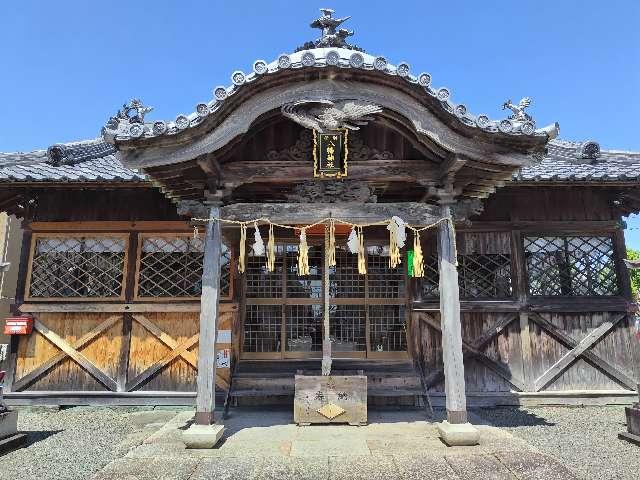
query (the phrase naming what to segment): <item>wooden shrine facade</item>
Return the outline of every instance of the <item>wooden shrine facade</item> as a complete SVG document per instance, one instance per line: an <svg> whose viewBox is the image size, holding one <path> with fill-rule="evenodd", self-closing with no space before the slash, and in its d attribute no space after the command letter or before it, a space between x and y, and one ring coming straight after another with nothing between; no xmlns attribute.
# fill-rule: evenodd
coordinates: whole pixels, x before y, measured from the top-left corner
<svg viewBox="0 0 640 480"><path fill-rule="evenodd" d="M400 365L409 369L369 394L402 402L428 392L436 404L446 404L451 421L464 422L467 405L628 402L640 377L640 347L633 335L632 298L625 258L622 216L640 210L638 179L630 173L605 181L589 176L577 180L571 172L593 168L623 170L635 154L596 152L593 147L555 140L557 126L538 128L528 114L498 121L469 114L465 105L452 103L449 89L432 87L429 74L411 75L408 64L391 65L383 58L346 48L313 48L282 56L272 63L256 61L252 73L234 72L231 86L215 88L214 98L170 122L143 120L147 109L136 99L109 121L100 140L53 146L48 151L0 156L0 207L23 218L24 235L15 312L35 317L34 333L11 338L6 399L11 403L60 404L198 404L199 423L211 423L214 395L227 396L242 365L260 365L250 385L236 387L244 392L264 388L264 397L291 397L286 380L274 394L270 380L284 365L321 359L324 306L328 305L333 357L348 365ZM452 218L421 234L426 276L413 279L407 266L413 239L410 232L399 267L388 266L389 232L383 227L364 228L366 274L358 274L356 256L345 249L347 231L337 234L336 266L326 269L322 236L309 235L310 275L299 276L296 263L299 240L294 230L276 230L276 271L266 271L265 257L251 253L253 225L249 225L245 273L238 272L241 231L237 225L201 221L215 217L247 222L260 217L295 228L332 216L360 223L390 219L395 215L415 226ZM314 179L313 131L349 119L346 179ZM569 173L546 175L561 164ZM267 239L265 222L258 226Z"/></svg>

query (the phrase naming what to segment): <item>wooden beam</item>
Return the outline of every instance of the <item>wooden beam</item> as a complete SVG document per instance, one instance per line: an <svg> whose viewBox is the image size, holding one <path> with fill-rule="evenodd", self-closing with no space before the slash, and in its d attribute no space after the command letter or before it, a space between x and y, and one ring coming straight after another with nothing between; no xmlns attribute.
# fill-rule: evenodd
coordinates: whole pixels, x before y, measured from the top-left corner
<svg viewBox="0 0 640 480"><path fill-rule="evenodd" d="M450 222L440 222L438 226L438 254L440 278L439 283L443 357L444 367L447 416L449 423L458 424L467 423L467 413L462 342L460 308L457 262L455 247L455 235ZM451 218L451 210L449 204L441 205L441 218Z"/></svg>
<svg viewBox="0 0 640 480"><path fill-rule="evenodd" d="M296 161L281 162L267 161L236 161L222 164L224 180L238 184L261 182L268 183L285 183L305 181L313 178L313 163L309 161L300 162ZM408 160L391 159L387 160L373 160L349 162L349 180L366 180L374 182L397 181L417 182L424 181L435 182L439 180L437 167L429 160Z"/></svg>
<svg viewBox="0 0 640 480"><path fill-rule="evenodd" d="M327 204L317 204L309 203L305 204L293 203L271 204L267 203L257 204L249 204L241 203L225 206L220 209L222 218L243 221L259 218L268 218L273 222L292 225L310 223L329 217L357 223L377 222L387 220L396 215L413 225L423 225L432 223L440 219L438 207L429 204L408 202L406 203L371 203L359 204L355 203Z"/></svg>
<svg viewBox="0 0 640 480"><path fill-rule="evenodd" d="M211 220L220 217L220 207L211 207L205 233L204 258L202 282L198 366L196 408L195 423L202 425L214 425L216 364L216 349L220 276L221 229L220 222Z"/></svg>

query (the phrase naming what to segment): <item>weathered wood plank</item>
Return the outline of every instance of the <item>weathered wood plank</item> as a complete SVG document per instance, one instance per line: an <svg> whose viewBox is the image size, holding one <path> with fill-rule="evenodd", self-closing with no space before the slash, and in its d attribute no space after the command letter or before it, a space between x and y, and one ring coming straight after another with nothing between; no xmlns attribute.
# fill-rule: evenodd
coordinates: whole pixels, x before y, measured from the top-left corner
<svg viewBox="0 0 640 480"><path fill-rule="evenodd" d="M214 424L216 364L216 347L220 281L219 277L220 269L221 231L220 222L214 221L209 221L206 226L205 235L204 258L201 301L197 388L196 411L195 422L202 425ZM220 207L211 207L209 215L210 220L221 217Z"/></svg>
<svg viewBox="0 0 640 480"><path fill-rule="evenodd" d="M308 224L313 223L321 219L331 217L357 223L375 222L388 220L393 216L398 216L411 224L422 225L433 223L440 218L439 210L433 205L422 203L406 202L408 203L367 203L361 204L353 203L319 204L308 203L303 205L294 203L271 204L267 203L257 204L238 203L222 207L220 211L223 218L240 221L245 221L257 218L267 218L276 223L287 224Z"/></svg>
<svg viewBox="0 0 640 480"><path fill-rule="evenodd" d="M455 247L455 234L449 222L441 222L438 226L438 254L440 278L439 287L443 358L444 362L446 400L447 415L449 423L466 423L467 419L463 353L463 344L462 340L457 262ZM441 218L451 218L450 208L448 205L442 205L441 210Z"/></svg>
<svg viewBox="0 0 640 480"><path fill-rule="evenodd" d="M535 381L534 391L540 391L559 376L586 351L594 344L610 332L625 316L619 316L615 322L608 321L603 323L597 328L593 330L585 337L572 349L568 352L557 362Z"/></svg>
<svg viewBox="0 0 640 480"><path fill-rule="evenodd" d="M636 384L635 380L630 377L625 373L620 371L619 369L600 357L589 351L585 351L580 355L591 364L630 389L634 389ZM560 329L535 312L531 312L530 319L532 320L563 345L571 349L575 348L580 343L566 334ZM616 323L621 319L619 318L614 321Z"/></svg>
<svg viewBox="0 0 640 480"><path fill-rule="evenodd" d="M346 423L358 425L364 425L367 421L367 375L342 376L338 375L295 375L294 422L298 424L325 423ZM328 405L335 405L344 411L331 419L332 415L326 416L317 411Z"/></svg>

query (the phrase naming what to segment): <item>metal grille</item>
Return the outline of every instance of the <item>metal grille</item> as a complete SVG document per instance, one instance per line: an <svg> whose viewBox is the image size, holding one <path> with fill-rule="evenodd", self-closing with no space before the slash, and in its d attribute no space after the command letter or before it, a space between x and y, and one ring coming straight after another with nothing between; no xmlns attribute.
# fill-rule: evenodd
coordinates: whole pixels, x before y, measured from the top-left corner
<svg viewBox="0 0 640 480"><path fill-rule="evenodd" d="M247 253L245 273L246 285L246 296L249 298L278 298L282 297L282 274L284 245L275 245L276 260L274 272L269 272L266 267L266 258L264 255L260 256L256 256L251 248L247 248Z"/></svg>
<svg viewBox="0 0 640 480"><path fill-rule="evenodd" d="M405 296L405 274L404 270L406 263L406 258L401 264L394 268L389 268L389 246L367 246L367 269L368 277L369 297L374 298L397 298Z"/></svg>
<svg viewBox="0 0 640 480"><path fill-rule="evenodd" d="M122 292L124 263L126 247L126 239L116 237L50 237L48 238L37 238L33 255L29 295L33 297L53 298L64 297L120 297Z"/></svg>
<svg viewBox="0 0 640 480"><path fill-rule="evenodd" d="M366 313L364 305L330 305L330 337L332 341L332 350L336 352L341 352L366 351Z"/></svg>
<svg viewBox="0 0 640 480"><path fill-rule="evenodd" d="M398 351L403 351L407 349L405 315L405 306L397 305L369 305L370 336L371 350L375 352Z"/></svg>
<svg viewBox="0 0 640 480"><path fill-rule="evenodd" d="M141 250L138 292L138 297L195 297L200 296L204 254L204 240L200 238L194 238L190 236L144 237ZM220 292L221 296L229 296L231 287L231 253L228 247L223 244L221 249Z"/></svg>
<svg viewBox="0 0 640 480"><path fill-rule="evenodd" d="M318 245L310 245L308 253L309 269L309 275L303 276L298 276L298 245L286 245L287 283L287 297L292 298L309 298L320 299L323 295L323 247Z"/></svg>
<svg viewBox="0 0 640 480"><path fill-rule="evenodd" d="M607 296L619 294L619 289L614 260L613 244L610 237L549 236L539 237L525 237L524 242L529 294L539 296Z"/></svg>
<svg viewBox="0 0 640 480"><path fill-rule="evenodd" d="M463 255L459 255L459 274L460 296L464 298L507 298L512 296L511 273L511 257L507 254L467 254Z"/></svg>
<svg viewBox="0 0 640 480"><path fill-rule="evenodd" d="M323 305L317 304L315 305L291 305L287 306L286 315L287 351L296 352L303 352L318 351L322 349L322 341Z"/></svg>
<svg viewBox="0 0 640 480"><path fill-rule="evenodd" d="M336 266L330 268L330 298L363 298L365 295L365 276L359 274L357 263L358 262L357 255L351 254L346 247L340 246L336 246Z"/></svg>
<svg viewBox="0 0 640 480"><path fill-rule="evenodd" d="M280 352L281 346L282 306L278 305L247 305L244 327L244 352Z"/></svg>

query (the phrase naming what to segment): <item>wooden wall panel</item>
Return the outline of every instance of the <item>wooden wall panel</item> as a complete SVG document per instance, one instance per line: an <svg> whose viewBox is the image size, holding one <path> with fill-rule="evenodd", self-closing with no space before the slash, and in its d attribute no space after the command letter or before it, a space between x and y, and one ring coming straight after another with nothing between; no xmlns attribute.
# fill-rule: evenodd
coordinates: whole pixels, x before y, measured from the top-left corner
<svg viewBox="0 0 640 480"><path fill-rule="evenodd" d="M596 360L585 359L582 355L559 371L557 376L549 377L548 372L572 350L567 345L563 345L554 334L530 319L532 360L531 371L535 379L539 379L546 374L548 382L538 382L538 389L543 391L582 390L628 390L629 386L608 374L597 363L598 358L603 360L612 367L633 379L632 339L628 317L624 316L610 331L602 333L596 342L586 350L596 355ZM600 312L581 314L545 314L539 315L569 337L579 343L591 335L597 334L596 330L606 322L613 322L621 317L622 313Z"/></svg>
<svg viewBox="0 0 640 480"><path fill-rule="evenodd" d="M110 319L114 320L109 328L103 330L92 340L76 350L109 377L115 379L117 373L118 359L121 343L121 323L119 318L112 318L114 314L56 313L40 313L36 319L71 347L80 339ZM37 391L42 390L108 390L105 386L98 382L75 361L66 356L31 383L25 386L25 390ZM18 347L18 357L15 375L16 382L33 372L47 362L62 354L62 350L36 328L30 336L20 337Z"/></svg>
<svg viewBox="0 0 640 480"><path fill-rule="evenodd" d="M176 342L180 344L197 334L199 329L199 314L195 312L186 312L182 313L150 313L133 315L133 320L129 361L128 377L129 383L136 377L170 354L172 350L140 323L139 319L143 318L154 324ZM136 389L148 391L159 391L163 390L178 391L195 391L197 372L184 358L179 356L172 360L155 375ZM187 350L197 355L197 342L196 345Z"/></svg>

